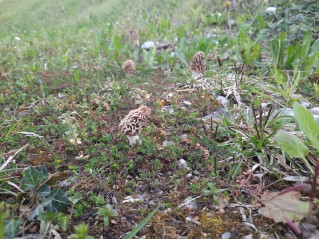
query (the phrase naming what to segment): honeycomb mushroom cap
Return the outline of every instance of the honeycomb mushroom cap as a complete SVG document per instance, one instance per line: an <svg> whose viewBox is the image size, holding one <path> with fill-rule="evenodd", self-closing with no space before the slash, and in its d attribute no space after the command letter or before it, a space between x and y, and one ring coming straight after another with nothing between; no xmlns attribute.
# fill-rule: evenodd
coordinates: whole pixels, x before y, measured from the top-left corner
<svg viewBox="0 0 319 239"><path fill-rule="evenodd" d="M205 53L201 51L198 51L193 57L190 64L189 69L191 70L193 77L197 78L198 77L202 75L204 71L206 66L205 57Z"/></svg>
<svg viewBox="0 0 319 239"><path fill-rule="evenodd" d="M134 74L135 72L136 67L134 61L132 60L127 60L123 63L122 68L123 72L126 74Z"/></svg>
<svg viewBox="0 0 319 239"><path fill-rule="evenodd" d="M137 109L133 110L132 110L124 117L118 126L120 130L128 136L136 136L140 134L142 127L142 125L145 120L145 119L149 117L151 113L151 109L145 106L142 106Z"/></svg>

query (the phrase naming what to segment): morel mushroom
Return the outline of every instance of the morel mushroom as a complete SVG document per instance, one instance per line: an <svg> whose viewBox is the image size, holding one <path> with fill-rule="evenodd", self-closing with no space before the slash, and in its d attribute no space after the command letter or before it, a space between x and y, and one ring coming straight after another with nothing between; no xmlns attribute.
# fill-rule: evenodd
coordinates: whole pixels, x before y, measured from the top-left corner
<svg viewBox="0 0 319 239"><path fill-rule="evenodd" d="M126 134L129 141L129 144L132 145L136 143L139 139L139 135L141 131L143 122L149 117L151 113L151 109L145 106L142 106L137 109L133 110L132 110L124 117L118 126L121 131L125 134Z"/></svg>
<svg viewBox="0 0 319 239"><path fill-rule="evenodd" d="M135 73L135 64L133 60L127 60L123 63L122 68L123 72L127 75L131 75Z"/></svg>
<svg viewBox="0 0 319 239"><path fill-rule="evenodd" d="M206 65L205 59L205 55L204 52L200 51L193 56L193 57L190 64L189 69L190 69L192 73L192 77L195 79L201 77L205 69Z"/></svg>

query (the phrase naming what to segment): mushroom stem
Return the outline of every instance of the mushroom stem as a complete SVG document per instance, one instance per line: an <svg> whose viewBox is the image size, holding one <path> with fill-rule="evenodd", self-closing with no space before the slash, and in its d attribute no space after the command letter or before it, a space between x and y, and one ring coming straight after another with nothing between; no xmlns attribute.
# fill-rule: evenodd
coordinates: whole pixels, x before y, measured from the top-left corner
<svg viewBox="0 0 319 239"><path fill-rule="evenodd" d="M127 135L127 137L129 141L129 145L133 145L137 143L138 141L139 143L139 135L135 135L133 136Z"/></svg>
<svg viewBox="0 0 319 239"><path fill-rule="evenodd" d="M191 71L192 73L192 77L195 79L197 79L201 77L203 75L199 72L195 71Z"/></svg>

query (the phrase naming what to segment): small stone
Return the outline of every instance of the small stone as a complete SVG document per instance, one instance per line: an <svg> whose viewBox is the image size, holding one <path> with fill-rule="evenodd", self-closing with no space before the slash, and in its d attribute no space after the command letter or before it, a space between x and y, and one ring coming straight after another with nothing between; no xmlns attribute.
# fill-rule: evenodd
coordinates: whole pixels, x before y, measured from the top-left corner
<svg viewBox="0 0 319 239"><path fill-rule="evenodd" d="M236 25L236 20L232 19L230 19L229 22L229 24L233 26L234 25Z"/></svg>
<svg viewBox="0 0 319 239"><path fill-rule="evenodd" d="M227 107L229 102L228 101L226 97L222 96L219 96L215 99L218 101L225 107Z"/></svg>
<svg viewBox="0 0 319 239"><path fill-rule="evenodd" d="M313 115L318 115L319 117L319 107L315 107L310 110Z"/></svg>
<svg viewBox="0 0 319 239"><path fill-rule="evenodd" d="M149 50L155 47L155 42L153 41L147 41L143 43L141 47L142 50Z"/></svg>
<svg viewBox="0 0 319 239"><path fill-rule="evenodd" d="M187 134L183 134L180 136L181 140L182 140L186 139L188 135Z"/></svg>
<svg viewBox="0 0 319 239"><path fill-rule="evenodd" d="M61 93L58 93L58 98L62 98L66 95L65 94Z"/></svg>
<svg viewBox="0 0 319 239"><path fill-rule="evenodd" d="M316 120L318 124L319 126L319 115L313 115L315 120Z"/></svg>
<svg viewBox="0 0 319 239"><path fill-rule="evenodd" d="M261 103L261 107L264 108L266 108L270 106L270 103Z"/></svg>
<svg viewBox="0 0 319 239"><path fill-rule="evenodd" d="M170 145L174 145L174 142L165 140L164 142L163 140L162 146L165 147L166 147Z"/></svg>
<svg viewBox="0 0 319 239"><path fill-rule="evenodd" d="M276 13L276 7L269 7L265 9L265 13L272 14Z"/></svg>
<svg viewBox="0 0 319 239"><path fill-rule="evenodd" d="M300 104L306 108L310 108L311 107L311 103L307 102L303 102Z"/></svg>
<svg viewBox="0 0 319 239"><path fill-rule="evenodd" d="M191 106L192 104L192 103L186 100L182 100L183 101L181 102L187 106Z"/></svg>
<svg viewBox="0 0 319 239"><path fill-rule="evenodd" d="M230 232L226 232L222 234L222 239L228 239L232 237L232 234Z"/></svg>
<svg viewBox="0 0 319 239"><path fill-rule="evenodd" d="M294 112L292 108L282 108L284 109L280 109L278 112L278 110L273 113L272 115L274 116L279 112L280 112L280 116L289 116L294 117Z"/></svg>
<svg viewBox="0 0 319 239"><path fill-rule="evenodd" d="M165 106L161 107L161 111L164 112L162 111L166 111L171 114L174 112L172 105L167 105L169 106Z"/></svg>
<svg viewBox="0 0 319 239"><path fill-rule="evenodd" d="M229 116L229 113L227 108L221 108L217 110L204 117L203 116L203 120L208 120L212 118L212 120L219 122L222 121L224 117Z"/></svg>

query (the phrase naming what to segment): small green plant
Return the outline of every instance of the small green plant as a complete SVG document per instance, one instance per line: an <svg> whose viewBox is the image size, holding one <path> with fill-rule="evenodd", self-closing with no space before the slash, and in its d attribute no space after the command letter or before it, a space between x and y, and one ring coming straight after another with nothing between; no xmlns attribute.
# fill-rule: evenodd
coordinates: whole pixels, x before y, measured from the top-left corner
<svg viewBox="0 0 319 239"><path fill-rule="evenodd" d="M293 71L293 75L291 76L289 72L284 73L284 72L277 68L272 69L272 74L274 79L277 86L278 87L270 87L274 92L278 92L286 101L289 105L291 103L293 99L293 95L297 90L299 84L301 80L301 73L298 69L298 65L296 65Z"/></svg>
<svg viewBox="0 0 319 239"><path fill-rule="evenodd" d="M79 225L74 227L75 230L75 234L70 235L68 238L69 239L94 239L94 237L88 235L88 231L89 231L87 226L83 223Z"/></svg>
<svg viewBox="0 0 319 239"><path fill-rule="evenodd" d="M68 140L72 145L76 146L79 155L83 155L83 153L80 147L80 146L82 143L80 138L79 137L79 133L78 133L80 126L79 128L79 124L76 119L76 116L78 116L78 113L75 111L71 112L68 112L63 114L58 118L61 120L62 124L66 125L68 129L65 133L66 136Z"/></svg>
<svg viewBox="0 0 319 239"><path fill-rule="evenodd" d="M291 133L284 131L279 131L275 137L276 142L281 149L287 153L290 157L295 158L301 158L309 171L314 175L314 170L306 157L310 151L308 147L296 136ZM315 148L318 154L319 150L319 141L318 137L319 133L319 128L317 123L310 111L298 103L296 101L293 105L294 112L296 121L297 121L299 128L303 131L310 142Z"/></svg>
<svg viewBox="0 0 319 239"><path fill-rule="evenodd" d="M149 51L143 50L143 60L145 64L146 65L151 68L153 68L156 63L155 59L156 53L156 47L153 48Z"/></svg>
<svg viewBox="0 0 319 239"><path fill-rule="evenodd" d="M41 212L38 218L40 221L40 235L45 236L47 235L58 228L60 228L64 231L66 231L68 227L69 222L69 218L68 216L63 214L64 213L52 212Z"/></svg>
<svg viewBox="0 0 319 239"><path fill-rule="evenodd" d="M97 213L99 216L103 217L104 226L107 227L109 224L111 216L112 217L116 217L118 216L118 212L114 209L112 207L110 204L107 204L104 208L100 208Z"/></svg>
<svg viewBox="0 0 319 239"><path fill-rule="evenodd" d="M272 53L274 67L277 67L287 69L293 69L297 66L300 71L303 72L303 76L310 76L313 72L314 68L318 66L319 62L319 39L312 43L311 32L307 32L304 36L302 43L297 42L291 45L286 46L286 33L283 32L279 34L278 38L273 40L270 42Z"/></svg>
<svg viewBox="0 0 319 239"><path fill-rule="evenodd" d="M134 237L148 222L158 210L159 208L159 206L156 208L143 220L130 232L122 239L130 239L134 238Z"/></svg>
<svg viewBox="0 0 319 239"><path fill-rule="evenodd" d="M11 239L15 238L18 234L19 232L19 228L23 222L24 221L20 218L14 218L8 219L9 217L9 210L7 210L6 211L4 202L1 202L0 205L0 238L7 238Z"/></svg>
<svg viewBox="0 0 319 239"><path fill-rule="evenodd" d="M60 212L66 210L70 205L70 201L65 195L63 191L59 189L53 189L47 184L53 175L49 175L47 169L43 166L41 166L37 169L29 165L24 172L21 184L21 188L25 191L31 200L32 211L28 214L28 220L32 220L37 217L40 213L44 211L53 212Z"/></svg>

